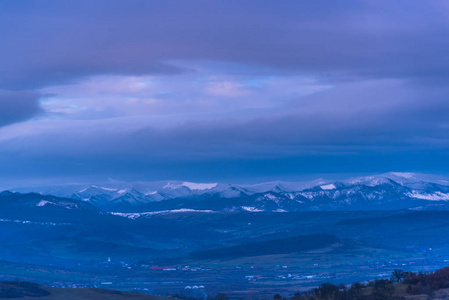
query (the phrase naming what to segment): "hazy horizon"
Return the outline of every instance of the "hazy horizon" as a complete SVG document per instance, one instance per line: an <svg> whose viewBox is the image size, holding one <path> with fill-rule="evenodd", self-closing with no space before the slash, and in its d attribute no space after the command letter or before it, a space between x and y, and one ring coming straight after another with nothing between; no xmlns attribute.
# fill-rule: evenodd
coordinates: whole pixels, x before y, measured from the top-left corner
<svg viewBox="0 0 449 300"><path fill-rule="evenodd" d="M296 183L310 183L322 181L322 183L329 182L343 181L358 178L396 174L400 178L403 174L406 179L408 174L422 176L433 178L439 178L444 179L449 178L449 174L437 174L410 172L400 172L390 171L392 172L377 173L343 174L319 174L322 176L317 176L304 174L298 177L276 178L260 178L249 180L220 180L216 181L210 180L197 181L180 178L174 179L142 180L143 179L128 180L123 180L112 178L108 178L104 180L93 179L89 180L88 178L84 177L77 181L72 178L68 179L61 178L57 178L41 180L27 180L15 182L7 184L3 182L0 186L0 191L13 190L17 188L30 188L66 186L100 185L111 186L117 186L140 183L169 182L171 181L193 183L212 183L236 185L244 186L271 183L275 182Z"/></svg>

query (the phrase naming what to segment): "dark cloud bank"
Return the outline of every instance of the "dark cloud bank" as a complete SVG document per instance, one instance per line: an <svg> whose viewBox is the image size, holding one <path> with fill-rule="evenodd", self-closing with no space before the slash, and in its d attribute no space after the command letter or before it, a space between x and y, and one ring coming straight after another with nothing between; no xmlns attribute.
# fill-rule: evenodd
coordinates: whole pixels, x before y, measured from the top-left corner
<svg viewBox="0 0 449 300"><path fill-rule="evenodd" d="M2 126L26 120L36 116L37 115L42 112L38 101L39 99L39 95L35 93L27 92L18 92L4 91L0 90L0 126Z"/></svg>

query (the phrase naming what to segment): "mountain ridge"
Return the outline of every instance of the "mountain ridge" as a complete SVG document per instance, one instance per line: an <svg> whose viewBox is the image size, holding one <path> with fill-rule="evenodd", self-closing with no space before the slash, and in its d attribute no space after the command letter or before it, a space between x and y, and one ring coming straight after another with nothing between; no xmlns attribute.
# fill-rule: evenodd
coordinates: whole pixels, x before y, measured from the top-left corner
<svg viewBox="0 0 449 300"><path fill-rule="evenodd" d="M59 197L69 198L89 203L105 211L130 213L166 211L185 209L207 211L226 211L273 212L319 210L355 210L378 209L447 209L449 199L449 178L434 175L413 173L390 172L384 174L351 178L344 180L332 180L319 179L307 182L288 182L278 181L248 185L240 185L217 183L196 183L185 181L165 181L110 184L101 186L97 184L26 188L13 189L20 192L30 192L53 195Z"/></svg>

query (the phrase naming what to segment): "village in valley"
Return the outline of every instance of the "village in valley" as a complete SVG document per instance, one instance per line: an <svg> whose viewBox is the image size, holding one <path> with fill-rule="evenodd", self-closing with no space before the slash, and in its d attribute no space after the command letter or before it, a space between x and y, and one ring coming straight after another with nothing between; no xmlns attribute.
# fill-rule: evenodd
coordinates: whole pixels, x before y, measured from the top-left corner
<svg viewBox="0 0 449 300"><path fill-rule="evenodd" d="M446 266L449 259L425 259L386 261L381 260L371 261L366 261L359 265L350 264L332 265L322 265L318 262L312 262L308 265L300 265L293 263L272 265L255 263L248 260L234 265L227 262L213 262L197 264L193 263L185 264L166 264L151 262L128 262L108 257L105 261L89 265L90 271L83 271L79 270L89 267L80 265L74 268L54 269L47 267L28 265L26 270L19 277L25 281L28 272L30 277L35 272L40 272L49 276L43 278L41 284L56 287L68 287L73 288L88 287L103 288L144 293L163 296L177 295L201 297L222 292L227 289L229 294L239 296L255 293L291 293L307 290L321 282L343 283L360 282L377 278L383 278L388 279L394 269L417 270L435 269ZM6 262L1 268L8 269ZM96 270L93 277L92 270ZM58 273L57 277L51 274ZM0 278L6 280L13 278Z"/></svg>

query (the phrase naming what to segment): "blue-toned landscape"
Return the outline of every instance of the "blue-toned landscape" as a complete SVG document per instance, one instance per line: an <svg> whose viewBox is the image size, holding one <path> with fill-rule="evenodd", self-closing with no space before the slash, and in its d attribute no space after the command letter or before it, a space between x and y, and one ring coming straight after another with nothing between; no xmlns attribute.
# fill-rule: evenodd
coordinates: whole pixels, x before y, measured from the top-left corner
<svg viewBox="0 0 449 300"><path fill-rule="evenodd" d="M97 287L165 296L204 297L225 293L230 297L269 297L275 294L292 295L299 291L305 291L324 282L349 284L379 278L388 280L395 269L410 271L434 271L449 264L449 239L445 236L449 225L449 179L444 177L409 173L388 173L380 175L354 178L338 181L319 180L310 182L274 182L251 185L181 182L175 181L157 182L117 183L101 186L92 184L84 185L21 188L16 191L5 191L0 194L1 258L2 280L19 279L57 287Z"/></svg>
<svg viewBox="0 0 449 300"><path fill-rule="evenodd" d="M238 0L1 0L0 5L0 298L79 299L294 300L449 299L449 38L449 3L445 0L340 0Z"/></svg>

